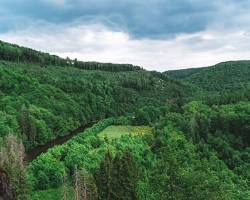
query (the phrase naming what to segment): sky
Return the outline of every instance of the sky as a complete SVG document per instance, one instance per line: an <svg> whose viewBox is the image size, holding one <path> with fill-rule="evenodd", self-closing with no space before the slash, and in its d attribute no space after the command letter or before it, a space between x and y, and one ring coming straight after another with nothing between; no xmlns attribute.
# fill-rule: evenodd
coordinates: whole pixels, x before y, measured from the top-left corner
<svg viewBox="0 0 250 200"><path fill-rule="evenodd" d="M250 60L250 0L124 0L1 0L0 9L0 40L9 42L58 55L64 57L77 58L78 60L120 63L129 63L141 66L149 70L163 71L184 68L208 66L224 61L233 60Z"/></svg>

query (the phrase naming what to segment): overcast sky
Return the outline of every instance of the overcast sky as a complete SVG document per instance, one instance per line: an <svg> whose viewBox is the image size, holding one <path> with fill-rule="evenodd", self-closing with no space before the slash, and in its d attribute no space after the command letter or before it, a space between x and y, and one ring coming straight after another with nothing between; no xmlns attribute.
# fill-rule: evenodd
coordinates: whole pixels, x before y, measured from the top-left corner
<svg viewBox="0 0 250 200"><path fill-rule="evenodd" d="M123 63L131 63L152 70L165 71L171 69L206 66L228 60L250 59L250 0L244 0L130 0L1 0L0 7L0 40L6 41L48 52L64 57L78 58L78 60Z"/></svg>

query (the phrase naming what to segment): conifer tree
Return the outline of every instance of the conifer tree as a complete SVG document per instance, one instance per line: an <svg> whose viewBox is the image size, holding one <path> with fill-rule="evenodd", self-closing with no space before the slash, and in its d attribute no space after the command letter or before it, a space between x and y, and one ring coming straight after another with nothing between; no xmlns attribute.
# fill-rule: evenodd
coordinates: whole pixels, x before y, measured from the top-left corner
<svg viewBox="0 0 250 200"><path fill-rule="evenodd" d="M137 190L138 172L131 153L127 149L122 155L118 153L113 160L109 152L106 154L100 166L100 168L97 174L96 179L99 192L99 199L103 199L116 200L120 199L125 200L138 200Z"/></svg>
<svg viewBox="0 0 250 200"><path fill-rule="evenodd" d="M131 199L136 200L138 199L137 191L137 187L138 175L137 169L131 153L128 149L120 157L119 153L114 160L113 167L113 171L117 172L113 173L112 180L116 180L112 183L113 186L114 199L118 199L131 200Z"/></svg>
<svg viewBox="0 0 250 200"><path fill-rule="evenodd" d="M110 152L107 152L103 160L100 165L100 168L95 175L95 178L98 189L98 198L101 200L103 199L110 200L111 198L112 189L111 184L111 179L112 161L112 157Z"/></svg>
<svg viewBox="0 0 250 200"><path fill-rule="evenodd" d="M118 152L115 157L112 161L111 179L111 186L112 188L111 199L119 199L121 197L122 200L123 193L123 189L122 178L121 180L122 174L121 175L122 170L122 167L121 156Z"/></svg>

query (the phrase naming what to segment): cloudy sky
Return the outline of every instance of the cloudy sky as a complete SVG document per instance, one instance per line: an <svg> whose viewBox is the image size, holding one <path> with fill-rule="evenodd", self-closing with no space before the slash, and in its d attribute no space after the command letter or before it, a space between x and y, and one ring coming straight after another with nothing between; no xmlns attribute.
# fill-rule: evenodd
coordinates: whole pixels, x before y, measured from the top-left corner
<svg viewBox="0 0 250 200"><path fill-rule="evenodd" d="M250 59L250 0L212 0L208 1L202 0L1 0L0 7L0 40L6 41L48 52L64 57L78 58L79 60L124 63L130 63L142 66L147 69L163 71L171 69L205 66L228 60Z"/></svg>

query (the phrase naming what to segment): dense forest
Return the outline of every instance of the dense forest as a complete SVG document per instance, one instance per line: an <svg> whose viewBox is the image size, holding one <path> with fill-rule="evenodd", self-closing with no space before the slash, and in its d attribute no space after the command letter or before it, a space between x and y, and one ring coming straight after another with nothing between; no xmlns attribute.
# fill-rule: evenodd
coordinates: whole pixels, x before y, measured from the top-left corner
<svg viewBox="0 0 250 200"><path fill-rule="evenodd" d="M250 61L228 61L230 62L225 62L209 67L189 69L183 70L171 71L165 72L168 78L185 81L195 85L207 91L215 91L219 92L226 91L233 91L241 89L250 89Z"/></svg>
<svg viewBox="0 0 250 200"><path fill-rule="evenodd" d="M140 67L127 64L118 64L76 61L76 59L63 58L12 44L0 42L0 199L41 200L87 200L166 200L224 200L250 200L250 67L250 61L225 62L210 67L163 72L148 71ZM96 122L93 126L84 130L63 144L52 147L32 161L26 159L28 153L58 138L65 136L75 129L91 122ZM128 130L128 134L124 134L124 130Z"/></svg>

